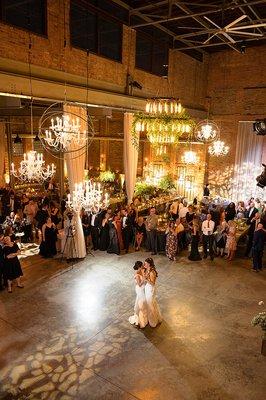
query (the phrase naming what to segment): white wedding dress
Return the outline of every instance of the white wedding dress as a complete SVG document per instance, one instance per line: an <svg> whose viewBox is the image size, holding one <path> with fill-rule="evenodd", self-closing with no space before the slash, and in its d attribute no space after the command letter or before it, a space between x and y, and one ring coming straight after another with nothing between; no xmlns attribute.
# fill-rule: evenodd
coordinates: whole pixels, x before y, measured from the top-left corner
<svg viewBox="0 0 266 400"><path fill-rule="evenodd" d="M148 318L148 322L151 327L155 328L158 324L162 322L162 317L158 303L156 297L156 285L150 284L152 283L147 282L145 286L145 296L147 304Z"/></svg>
<svg viewBox="0 0 266 400"><path fill-rule="evenodd" d="M136 294L136 299L134 309L134 315L129 317L129 320L130 324L139 326L140 328L144 328L148 323L147 302L146 303L145 290L145 286L144 282L141 286L139 286L135 277L136 284L135 288Z"/></svg>

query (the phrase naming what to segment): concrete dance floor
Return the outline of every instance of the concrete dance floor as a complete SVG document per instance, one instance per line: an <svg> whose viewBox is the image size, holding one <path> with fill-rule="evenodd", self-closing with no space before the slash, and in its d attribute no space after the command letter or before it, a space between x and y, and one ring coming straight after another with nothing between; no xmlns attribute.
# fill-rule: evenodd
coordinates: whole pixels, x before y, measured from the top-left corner
<svg viewBox="0 0 266 400"><path fill-rule="evenodd" d="M154 257L159 270L158 287L158 296L164 319L163 323L155 329L147 328L140 330L131 326L127 318L132 314L135 297L132 265L135 260L147 258L148 253L133 253L121 256L111 255L97 251L94 257L90 256L72 267L55 260L44 260L35 255L23 260L25 279L25 289L15 288L12 294L0 291L0 399L11 400L24 399L70 400L74 399L101 400L264 400L266 391L266 357L260 356L261 330L251 326L250 321L254 314L262 310L257 303L263 299L266 304L266 271L257 274L250 271L250 261L240 259L231 263L218 259L212 261L192 262L181 256L177 262L171 262L162 256Z"/></svg>

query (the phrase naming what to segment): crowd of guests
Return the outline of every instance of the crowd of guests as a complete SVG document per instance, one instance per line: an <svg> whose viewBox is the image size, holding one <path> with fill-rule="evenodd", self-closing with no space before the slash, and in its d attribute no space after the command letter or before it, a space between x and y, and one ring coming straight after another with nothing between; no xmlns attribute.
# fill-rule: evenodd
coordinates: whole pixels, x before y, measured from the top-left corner
<svg viewBox="0 0 266 400"><path fill-rule="evenodd" d="M236 205L231 203L225 207L210 202L206 195L201 203L196 199L189 206L185 199L179 199L166 206L164 213L168 219L167 227L162 228L155 207L151 207L146 216L138 215L138 209L134 203L128 206L117 209L108 208L92 214L81 209L81 220L87 249L99 250L117 254L128 253L132 248L136 251L144 249L154 255L164 250L169 260L175 260L180 251L190 249L189 260L197 261L209 257L212 261L215 256L226 257L230 262L234 258L237 246L237 219L244 219L248 227L245 257L253 256L253 269L257 271L262 270L262 260L265 237L266 219L266 203L251 198L247 204L240 202ZM17 286L22 287L21 280L22 272L18 257L20 251L17 242L38 242L40 246L40 254L44 257L54 257L58 252L58 238L66 218L66 200L57 198L53 200L48 194L37 198L30 198L26 194L18 195L12 190L0 189L1 200L0 208L0 288L6 286L11 293L12 289L12 281L17 280ZM164 237L162 250L159 244L159 238ZM203 254L199 253L199 244L202 244Z"/></svg>

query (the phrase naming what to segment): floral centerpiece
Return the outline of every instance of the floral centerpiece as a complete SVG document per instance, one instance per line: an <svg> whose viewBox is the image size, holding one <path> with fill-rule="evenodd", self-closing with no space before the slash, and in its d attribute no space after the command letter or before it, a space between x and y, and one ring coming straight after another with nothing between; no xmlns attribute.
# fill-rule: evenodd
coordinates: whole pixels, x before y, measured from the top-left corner
<svg viewBox="0 0 266 400"><path fill-rule="evenodd" d="M254 316L251 322L252 325L255 326L260 326L262 330L263 335L262 340L262 344L261 353L264 355L266 355L266 311L263 311ZM261 301L259 303L260 306L264 305L264 303L265 302Z"/></svg>
<svg viewBox="0 0 266 400"><path fill-rule="evenodd" d="M101 172L99 176L99 180L104 183L110 183L114 182L115 178L115 173L109 170Z"/></svg>

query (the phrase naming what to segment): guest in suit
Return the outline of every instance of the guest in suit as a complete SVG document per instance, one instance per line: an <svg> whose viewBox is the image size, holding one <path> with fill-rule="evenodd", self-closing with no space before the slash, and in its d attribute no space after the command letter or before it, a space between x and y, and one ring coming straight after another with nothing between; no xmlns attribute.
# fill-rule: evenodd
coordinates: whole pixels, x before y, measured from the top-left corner
<svg viewBox="0 0 266 400"><path fill-rule="evenodd" d="M250 206L246 213L247 223L249 225L250 225L252 220L255 216L256 213L258 213L258 209L256 207L255 209L255 204L252 200L252 202L250 202Z"/></svg>
<svg viewBox="0 0 266 400"><path fill-rule="evenodd" d="M254 233L253 240L252 253L253 263L253 267L252 269L257 272L258 272L263 269L262 268L262 261L264 248L265 238L265 231L263 228L263 224L259 222L257 228Z"/></svg>
<svg viewBox="0 0 266 400"><path fill-rule="evenodd" d="M260 221L261 223L260 215L257 211L250 221L247 221L249 227L247 235L248 235L248 240L245 255L247 257L249 257L251 249L252 249L253 242L253 238L255 230L256 230L259 223Z"/></svg>
<svg viewBox="0 0 266 400"><path fill-rule="evenodd" d="M208 250L209 250L209 254L212 261L214 258L214 254L213 247L214 235L213 235L215 223L212 220L211 214L207 214L207 218L202 224L202 229L203 237L202 235L203 245L203 254L204 252L203 258L207 258L208 254Z"/></svg>
<svg viewBox="0 0 266 400"><path fill-rule="evenodd" d="M99 237L101 222L101 213L100 211L97 213L92 213L90 216L91 237L92 239L93 249L94 251L98 250L99 246Z"/></svg>

